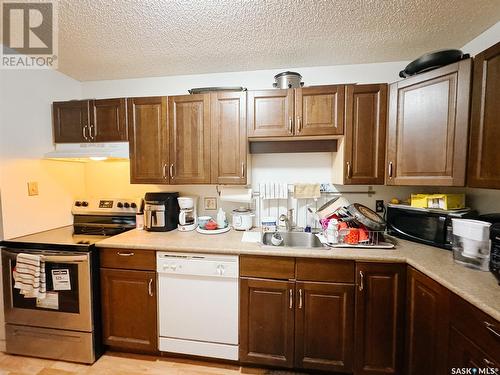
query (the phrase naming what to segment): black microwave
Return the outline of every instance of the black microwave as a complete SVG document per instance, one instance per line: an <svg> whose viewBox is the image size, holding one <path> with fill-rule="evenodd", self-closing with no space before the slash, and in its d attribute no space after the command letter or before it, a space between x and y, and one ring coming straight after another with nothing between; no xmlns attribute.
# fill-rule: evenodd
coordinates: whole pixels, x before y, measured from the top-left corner
<svg viewBox="0 0 500 375"><path fill-rule="evenodd" d="M477 218L477 212L470 209L448 211L444 210L415 208L407 205L398 205L388 204L386 215L388 233L396 237L446 249L452 250L452 218Z"/></svg>

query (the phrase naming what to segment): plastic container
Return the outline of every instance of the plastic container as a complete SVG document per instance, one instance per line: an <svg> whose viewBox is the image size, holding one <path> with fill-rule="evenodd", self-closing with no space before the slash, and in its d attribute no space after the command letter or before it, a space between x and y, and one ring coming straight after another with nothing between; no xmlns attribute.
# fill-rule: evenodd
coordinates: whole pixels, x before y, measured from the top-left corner
<svg viewBox="0 0 500 375"><path fill-rule="evenodd" d="M448 210L459 209L465 208L465 194L411 194L411 206L418 208L428 208Z"/></svg>
<svg viewBox="0 0 500 375"><path fill-rule="evenodd" d="M485 271L489 271L489 264L491 244L489 237L489 230L491 223L476 220L462 219L452 219L453 243L452 241L453 254L455 262L462 264L468 267Z"/></svg>

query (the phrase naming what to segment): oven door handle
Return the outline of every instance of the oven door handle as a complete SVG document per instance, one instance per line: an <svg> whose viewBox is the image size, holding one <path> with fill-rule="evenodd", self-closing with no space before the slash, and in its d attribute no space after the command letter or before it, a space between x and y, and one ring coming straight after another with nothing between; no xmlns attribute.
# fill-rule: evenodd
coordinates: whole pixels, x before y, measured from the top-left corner
<svg viewBox="0 0 500 375"><path fill-rule="evenodd" d="M5 254L8 258L12 259L16 259L17 255L23 252L29 254L38 254L43 255L46 262L55 263L84 263L89 261L88 255L47 255L42 252L24 251L14 252L3 249L3 254Z"/></svg>

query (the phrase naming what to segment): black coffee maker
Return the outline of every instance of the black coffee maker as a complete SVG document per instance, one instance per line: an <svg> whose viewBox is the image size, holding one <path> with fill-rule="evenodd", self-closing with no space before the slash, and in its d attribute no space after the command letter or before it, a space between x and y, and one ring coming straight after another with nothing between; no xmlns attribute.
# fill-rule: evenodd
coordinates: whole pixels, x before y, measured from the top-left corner
<svg viewBox="0 0 500 375"><path fill-rule="evenodd" d="M177 228L180 208L178 202L179 193L177 192L170 193L158 192L149 192L145 194L144 219L144 229L148 231L157 231L159 232L170 231Z"/></svg>

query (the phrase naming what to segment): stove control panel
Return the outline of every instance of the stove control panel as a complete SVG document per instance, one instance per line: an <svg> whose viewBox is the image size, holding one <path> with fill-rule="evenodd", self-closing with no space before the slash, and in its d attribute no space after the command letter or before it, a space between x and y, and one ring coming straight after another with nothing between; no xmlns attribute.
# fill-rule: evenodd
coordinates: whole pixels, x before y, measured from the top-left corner
<svg viewBox="0 0 500 375"><path fill-rule="evenodd" d="M82 198L74 201L72 208L72 215L79 215L131 215L136 213L141 198L120 198L98 199L88 199Z"/></svg>

